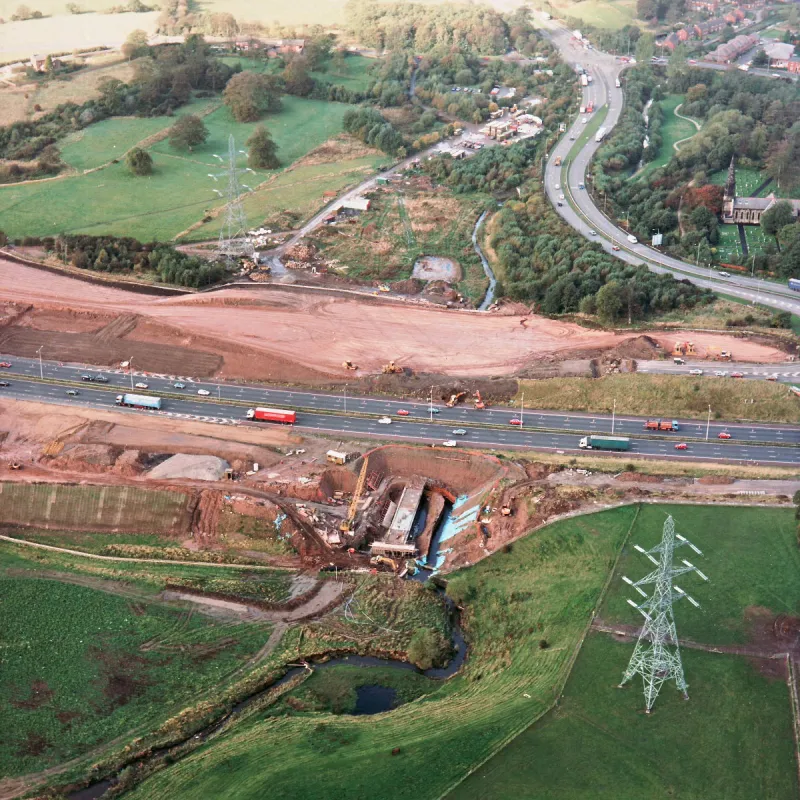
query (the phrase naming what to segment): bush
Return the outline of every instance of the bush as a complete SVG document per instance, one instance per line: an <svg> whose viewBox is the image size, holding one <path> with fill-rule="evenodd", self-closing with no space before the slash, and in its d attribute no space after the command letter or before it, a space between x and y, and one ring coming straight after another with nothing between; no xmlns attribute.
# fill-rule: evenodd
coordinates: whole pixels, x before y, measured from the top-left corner
<svg viewBox="0 0 800 800"><path fill-rule="evenodd" d="M430 628L420 628L414 633L409 644L407 654L408 660L422 670L426 670L436 666L442 666L446 661L449 655L449 645L440 633Z"/></svg>

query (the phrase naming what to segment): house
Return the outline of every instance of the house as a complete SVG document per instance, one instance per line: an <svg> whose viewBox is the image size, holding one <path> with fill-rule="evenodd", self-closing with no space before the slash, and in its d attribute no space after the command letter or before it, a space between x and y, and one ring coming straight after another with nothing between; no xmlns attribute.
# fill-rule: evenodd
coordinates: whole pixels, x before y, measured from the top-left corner
<svg viewBox="0 0 800 800"><path fill-rule="evenodd" d="M765 198L753 197L736 197L735 166L735 157L731 157L728 175L724 189L722 219L723 223L758 225L764 212L781 200L772 193ZM792 206L793 216L797 219L800 215L800 199L791 199L786 201Z"/></svg>
<svg viewBox="0 0 800 800"><path fill-rule="evenodd" d="M725 22L732 26L740 24L745 18L745 12L738 8L736 8L727 13L723 18Z"/></svg>
<svg viewBox="0 0 800 800"><path fill-rule="evenodd" d="M673 52L678 45L682 42L678 37L677 33L673 32L668 35L660 44L663 49Z"/></svg>
<svg viewBox="0 0 800 800"><path fill-rule="evenodd" d="M343 201L341 207L341 211L358 212L369 211L372 202L367 198L360 196Z"/></svg>
<svg viewBox="0 0 800 800"><path fill-rule="evenodd" d="M35 54L30 57L30 68L37 72L45 72L45 67L47 60L47 56ZM62 65L62 61L59 59L51 57L51 64L53 69L59 69Z"/></svg>
<svg viewBox="0 0 800 800"><path fill-rule="evenodd" d="M305 46L305 39L263 39L263 43L267 51L269 57L276 57L282 55L299 55L303 54Z"/></svg>
<svg viewBox="0 0 800 800"><path fill-rule="evenodd" d="M788 69L788 63L792 58L794 51L794 45L780 42L774 42L763 47L769 59L769 67L775 69Z"/></svg>
<svg viewBox="0 0 800 800"><path fill-rule="evenodd" d="M713 18L703 22L698 23L693 26L693 30L695 37L702 40L703 39L720 32L724 29L727 23L723 18Z"/></svg>
<svg viewBox="0 0 800 800"><path fill-rule="evenodd" d="M750 33L749 35L740 35L728 42L720 45L706 57L706 60L718 63L729 63L733 61L741 55L759 44L759 37Z"/></svg>
<svg viewBox="0 0 800 800"><path fill-rule="evenodd" d="M796 74L800 74L800 58L791 58L787 63L787 68L789 72Z"/></svg>
<svg viewBox="0 0 800 800"><path fill-rule="evenodd" d="M688 4L689 9L696 12L703 12L711 14L715 14L718 10L719 4L718 0L691 0Z"/></svg>
<svg viewBox="0 0 800 800"><path fill-rule="evenodd" d="M685 28L680 28L676 33L678 39L682 44L688 41L690 37L688 32Z"/></svg>

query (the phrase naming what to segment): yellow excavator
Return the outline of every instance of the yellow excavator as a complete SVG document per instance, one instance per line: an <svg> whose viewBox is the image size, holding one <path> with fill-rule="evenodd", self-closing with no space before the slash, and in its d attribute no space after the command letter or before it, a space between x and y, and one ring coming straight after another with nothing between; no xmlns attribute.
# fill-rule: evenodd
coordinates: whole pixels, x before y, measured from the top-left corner
<svg viewBox="0 0 800 800"><path fill-rule="evenodd" d="M379 555L375 555L370 560L370 564L377 566L386 566L393 570L391 571L397 572L398 568L398 565L396 561L390 558Z"/></svg>
<svg viewBox="0 0 800 800"><path fill-rule="evenodd" d="M404 371L402 367L396 365L394 361L390 361L390 362L382 367L382 374L399 374Z"/></svg>
<svg viewBox="0 0 800 800"><path fill-rule="evenodd" d="M359 500L363 492L366 479L368 464L368 457L365 456L348 511L347 517L340 525L340 531L344 533L348 533L352 532L354 522L357 510Z"/></svg>
<svg viewBox="0 0 800 800"><path fill-rule="evenodd" d="M342 363L342 367L346 370L350 370L354 371L359 369L358 365L354 365L352 361L347 360Z"/></svg>
<svg viewBox="0 0 800 800"><path fill-rule="evenodd" d="M451 395L450 399L446 402L446 406L451 408L457 405L467 394L467 392L459 392Z"/></svg>

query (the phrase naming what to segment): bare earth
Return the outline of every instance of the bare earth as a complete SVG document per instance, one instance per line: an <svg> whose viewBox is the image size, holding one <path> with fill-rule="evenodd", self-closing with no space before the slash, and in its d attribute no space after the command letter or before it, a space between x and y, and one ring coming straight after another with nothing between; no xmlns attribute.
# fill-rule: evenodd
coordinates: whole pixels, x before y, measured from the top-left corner
<svg viewBox="0 0 800 800"><path fill-rule="evenodd" d="M328 296L314 291L285 291L271 288L237 289L173 298L155 298L115 288L94 285L0 260L0 301L34 305L34 315L48 319L41 327L51 330L58 327L51 315L83 316L87 312L97 315L96 330L101 329L119 315L138 315L133 329L122 329L118 341L180 346L195 354L201 351L221 354L224 362L216 374L277 380L314 381L326 376L341 376L344 359L359 364L363 372L377 372L389 359L418 371L468 376L512 374L538 361L613 348L634 336L588 330L574 324L532 316L507 316L429 309L413 305ZM738 360L780 362L786 357L779 349L722 335L691 332L691 338L701 351L710 346L735 350ZM650 334L666 348L672 348L675 334ZM60 330L87 330L91 326L84 320Z"/></svg>

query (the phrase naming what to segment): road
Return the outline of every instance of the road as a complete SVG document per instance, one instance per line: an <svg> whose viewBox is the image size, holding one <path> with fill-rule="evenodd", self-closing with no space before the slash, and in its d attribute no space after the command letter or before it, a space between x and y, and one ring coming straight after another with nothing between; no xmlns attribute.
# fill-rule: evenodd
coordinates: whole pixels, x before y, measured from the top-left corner
<svg viewBox="0 0 800 800"><path fill-rule="evenodd" d="M777 425L726 424L714 421L708 425L709 442L692 440L706 437L706 420L682 420L680 433L644 434L642 418L576 414L495 407L481 411L466 406L442 407L432 415L430 404L335 394L233 384L216 384L185 379L185 390L174 389L175 378L101 371L110 380L105 390L82 381L76 397L66 396L67 386L47 381L81 381L81 375L98 375L100 370L48 362L41 363L46 382L39 382L40 368L38 360L7 357L13 366L2 373L11 386L0 389L3 395L32 400L113 408L117 391L130 390L131 379L148 383L148 392L165 395L163 415L230 424L243 422L248 404L299 408L297 429L352 436L365 435L437 443L454 438L465 445L480 446L577 451L578 438L589 433L611 433L638 436L632 442L631 453L649 456L800 464L800 427ZM673 445L683 437L690 441L688 451L675 451ZM509 425L512 418L521 418L525 426L521 429ZM733 436L728 442L715 437L724 430ZM393 418L390 426L377 421L382 414ZM456 428L468 431L462 438L452 433ZM197 396L199 388L211 393L206 397ZM407 418L398 415L400 409L410 411Z"/></svg>
<svg viewBox="0 0 800 800"><path fill-rule="evenodd" d="M727 377L733 372L742 373L742 378L746 380L765 380L770 377L774 377L777 382L800 385L800 363L774 364L744 363L717 363L710 367L708 361L700 361L696 363L689 361L683 365L677 365L670 361L654 360L637 360L637 373L643 373L689 375L691 370L701 369L705 377L712 377L717 372L725 372Z"/></svg>
<svg viewBox="0 0 800 800"><path fill-rule="evenodd" d="M725 279L715 271L673 258L641 243L632 244L627 241L628 232L617 225L598 208L587 191L579 189L579 185L586 182L589 164L600 144L592 137L570 162L567 157L574 144L584 130L583 115L577 118L567 132L550 153L545 172L545 189L550 200L567 223L617 257L631 264L645 264L652 272L673 274L677 279L688 279L696 285L734 297L800 315L800 296L786 286L737 275ZM593 83L583 89L582 103L593 102L596 110L605 105L609 108L603 126L609 131L617 124L623 108L623 90L614 86L626 65L610 54L575 46L569 31L551 22L546 33L559 49L564 60L572 66L580 62L593 77ZM561 207L556 206L561 194L567 196ZM562 157L562 167L555 166L555 157Z"/></svg>

